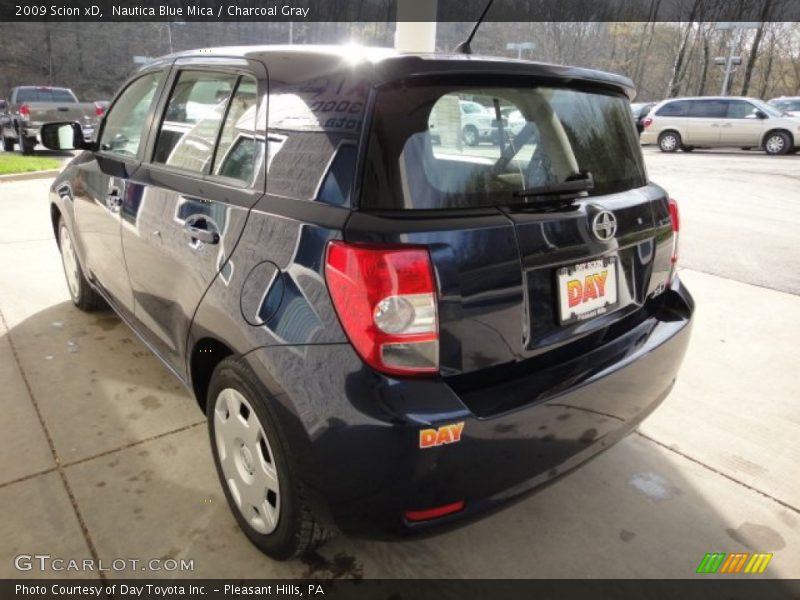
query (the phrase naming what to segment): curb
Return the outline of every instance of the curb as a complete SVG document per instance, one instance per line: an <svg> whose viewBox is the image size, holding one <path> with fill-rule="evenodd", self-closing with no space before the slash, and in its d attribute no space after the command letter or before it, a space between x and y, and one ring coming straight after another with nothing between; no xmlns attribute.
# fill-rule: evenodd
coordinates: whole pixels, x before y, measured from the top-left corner
<svg viewBox="0 0 800 600"><path fill-rule="evenodd" d="M51 169L53 170L36 171L3 175L0 175L0 183L39 179L44 179L53 178L61 172L61 169Z"/></svg>

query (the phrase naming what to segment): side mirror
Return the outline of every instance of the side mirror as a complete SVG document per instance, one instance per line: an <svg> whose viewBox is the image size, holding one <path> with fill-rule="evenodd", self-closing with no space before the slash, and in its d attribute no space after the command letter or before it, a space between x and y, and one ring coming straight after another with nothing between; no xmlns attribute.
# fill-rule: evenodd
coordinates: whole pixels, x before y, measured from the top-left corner
<svg viewBox="0 0 800 600"><path fill-rule="evenodd" d="M42 144L46 147L53 150L75 150L88 149L91 145L85 141L82 128L80 124L76 122L57 122L44 124L40 130L40 136Z"/></svg>
<svg viewBox="0 0 800 600"><path fill-rule="evenodd" d="M761 110L759 109L755 109L754 113L757 119L767 119L768 115Z"/></svg>

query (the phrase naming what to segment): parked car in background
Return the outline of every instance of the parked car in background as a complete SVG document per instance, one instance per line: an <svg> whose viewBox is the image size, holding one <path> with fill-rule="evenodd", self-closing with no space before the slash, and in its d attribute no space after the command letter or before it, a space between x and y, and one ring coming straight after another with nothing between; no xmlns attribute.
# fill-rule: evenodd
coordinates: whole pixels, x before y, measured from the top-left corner
<svg viewBox="0 0 800 600"><path fill-rule="evenodd" d="M492 142L497 130L493 125L495 122L495 116L485 107L478 102L461 100L459 103L462 117L462 134L464 143L470 146L476 145L482 141L488 142Z"/></svg>
<svg viewBox="0 0 800 600"><path fill-rule="evenodd" d="M24 155L32 153L39 140L39 131L42 125L49 122L74 121L81 124L84 139L91 139L99 118L106 110L95 102L80 103L71 89L45 86L21 86L13 88L4 109L0 132L4 151L13 151L16 145Z"/></svg>
<svg viewBox="0 0 800 600"><path fill-rule="evenodd" d="M242 530L257 547L277 559L297 556L323 539L325 530L380 537L413 532L477 515L563 475L630 433L670 393L689 341L694 304L677 271L679 224L677 202L648 179L628 106L634 85L626 78L596 71L512 60L400 54L391 50L304 46L203 49L154 60L125 83L100 125L97 142L85 143L76 122L44 125L42 140L51 149L82 149L50 186L50 216L71 300L83 311L109 304L194 395L206 414L211 450L225 497ZM485 96L525 121L510 144L473 146L457 143L463 128L459 113L482 116L465 97Z"/></svg>
<svg viewBox="0 0 800 600"><path fill-rule="evenodd" d="M644 129L644 120L651 110L658 103L652 102L647 102L643 103L631 103L631 110L638 133L641 134Z"/></svg>
<svg viewBox="0 0 800 600"><path fill-rule="evenodd" d="M7 100L3 98L0 98L0 132L1 132L6 123L10 121L10 117L6 112L8 104Z"/></svg>
<svg viewBox="0 0 800 600"><path fill-rule="evenodd" d="M800 96L796 96L794 97L781 97L772 99L768 101L768 104L791 115L791 116L800 117Z"/></svg>
<svg viewBox="0 0 800 600"><path fill-rule="evenodd" d="M518 135L524 127L527 121L519 110L513 110L509 112L506 123L507 131L514 136Z"/></svg>
<svg viewBox="0 0 800 600"><path fill-rule="evenodd" d="M468 146L476 146L482 142L491 142L496 143L498 137L497 132L497 125L494 114L479 102L468 100L458 99L459 115L458 117L461 129L461 141ZM443 121L448 119L445 106L432 113L429 125L436 136L437 141L441 140L437 130L443 126Z"/></svg>
<svg viewBox="0 0 800 600"><path fill-rule="evenodd" d="M469 146L475 146L482 142L497 144L505 143L519 133L526 122L519 111L513 106L502 105L499 120L495 109L487 107L475 101L453 96L449 105L453 108L457 104L460 110L455 115L451 109L448 116L448 103L440 103L431 114L431 119L429 126L434 144L442 143L441 131L446 129L448 133L446 143L455 141L451 138L454 134L452 126L456 121L461 132L459 143Z"/></svg>
<svg viewBox="0 0 800 600"><path fill-rule="evenodd" d="M709 97L678 98L666 100L656 105L644 121L644 130L641 136L641 143L657 143L662 152L674 152L680 149L688 152L696 148L737 147L743 149L760 148L770 155L778 155L796 151L800 142L800 119L787 116L780 110L759 99L744 97Z"/></svg>

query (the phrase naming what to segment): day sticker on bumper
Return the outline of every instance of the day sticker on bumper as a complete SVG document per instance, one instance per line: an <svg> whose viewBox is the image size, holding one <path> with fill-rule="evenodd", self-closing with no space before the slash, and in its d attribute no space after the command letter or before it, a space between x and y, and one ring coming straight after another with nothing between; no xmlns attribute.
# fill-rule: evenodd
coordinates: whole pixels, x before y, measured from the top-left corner
<svg viewBox="0 0 800 600"><path fill-rule="evenodd" d="M442 426L436 429L425 429L420 431L419 444L419 448L428 448L459 442L461 438L461 434L464 427L464 421L452 424Z"/></svg>

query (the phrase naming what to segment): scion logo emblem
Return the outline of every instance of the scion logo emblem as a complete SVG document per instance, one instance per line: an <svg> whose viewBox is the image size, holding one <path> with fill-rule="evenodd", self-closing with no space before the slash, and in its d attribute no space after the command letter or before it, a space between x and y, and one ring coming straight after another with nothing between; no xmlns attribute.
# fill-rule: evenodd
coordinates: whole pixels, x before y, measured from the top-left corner
<svg viewBox="0 0 800 600"><path fill-rule="evenodd" d="M595 215L592 221L592 229L593 233L598 240L605 242L611 240L617 232L617 221L615 216L610 211L604 210Z"/></svg>

